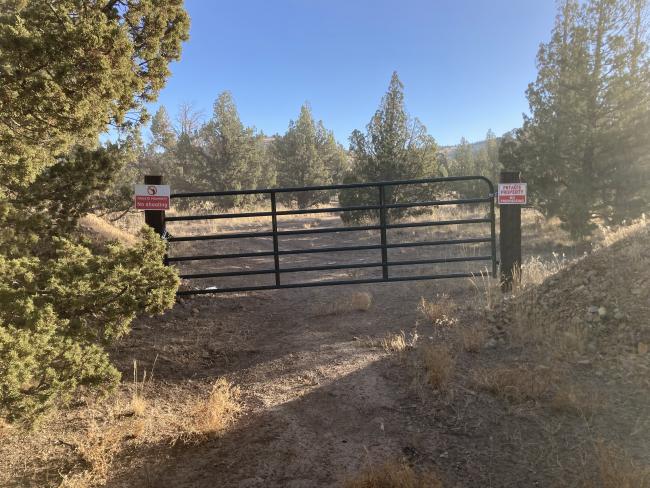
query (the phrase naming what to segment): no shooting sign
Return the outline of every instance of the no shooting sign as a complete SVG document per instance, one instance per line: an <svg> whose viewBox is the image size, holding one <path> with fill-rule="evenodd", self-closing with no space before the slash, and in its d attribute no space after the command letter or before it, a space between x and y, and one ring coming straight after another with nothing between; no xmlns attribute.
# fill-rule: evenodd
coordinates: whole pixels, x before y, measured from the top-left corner
<svg viewBox="0 0 650 488"><path fill-rule="evenodd" d="M498 186L498 205L523 205L527 204L527 183L500 183Z"/></svg>
<svg viewBox="0 0 650 488"><path fill-rule="evenodd" d="M168 210L170 207L170 185L159 185L137 184L135 187L135 206L137 210Z"/></svg>

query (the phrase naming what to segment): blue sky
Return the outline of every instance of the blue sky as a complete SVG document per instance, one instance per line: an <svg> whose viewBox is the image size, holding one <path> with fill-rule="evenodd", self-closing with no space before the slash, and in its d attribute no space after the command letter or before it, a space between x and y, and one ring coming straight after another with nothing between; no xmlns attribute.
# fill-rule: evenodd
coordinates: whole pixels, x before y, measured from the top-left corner
<svg viewBox="0 0 650 488"><path fill-rule="evenodd" d="M539 44L549 38L555 14L555 0L266 0L231 1L185 0L192 21L190 40L185 44L181 61L171 65L172 75L151 110L163 103L173 118L180 103L190 102L208 118L217 95L226 89L232 92L243 122L269 134L285 131L290 119L295 119L303 102L311 103L315 118L322 119L346 148L351 130L365 127L385 92L392 72L396 70L404 84L407 109L427 126L430 134L442 145L456 144L463 135L471 141L482 139L489 127L499 135L521 124L521 114L528 109L524 93L528 83L536 77L535 57Z"/></svg>

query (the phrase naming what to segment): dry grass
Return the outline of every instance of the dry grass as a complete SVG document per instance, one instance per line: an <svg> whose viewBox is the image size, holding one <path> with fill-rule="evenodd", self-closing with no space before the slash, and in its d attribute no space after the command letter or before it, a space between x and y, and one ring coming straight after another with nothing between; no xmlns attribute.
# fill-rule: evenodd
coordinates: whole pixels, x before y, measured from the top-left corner
<svg viewBox="0 0 650 488"><path fill-rule="evenodd" d="M429 385L440 391L446 391L448 387L455 368L455 359L449 346L444 344L426 344L418 350L421 363L424 370L424 378Z"/></svg>
<svg viewBox="0 0 650 488"><path fill-rule="evenodd" d="M439 294L432 300L428 300L423 297L421 299L418 308L419 313L423 315L429 323L435 327L452 327L459 321L452 316L456 307L452 299L447 294Z"/></svg>
<svg viewBox="0 0 650 488"><path fill-rule="evenodd" d="M81 488L104 485L108 479L115 456L121 451L124 432L120 425L106 426L100 426L93 421L87 431L77 435L73 445L81 465L80 471L63 477L60 487Z"/></svg>
<svg viewBox="0 0 650 488"><path fill-rule="evenodd" d="M474 288L477 294L477 301L482 309L487 310L493 310L498 303L500 302L502 297L499 282L497 279L492 278L490 272L486 269L480 274L468 279Z"/></svg>
<svg viewBox="0 0 650 488"><path fill-rule="evenodd" d="M352 294L350 301L350 305L353 310L365 311L369 310L372 304L372 295L367 292L356 292Z"/></svg>
<svg viewBox="0 0 650 488"><path fill-rule="evenodd" d="M150 384L153 379L153 368L155 366L156 359L148 378L146 370L143 372L141 380L138 377L138 365L137 360L133 360L133 381L130 404L130 408L133 414L137 417L142 417L145 415L148 405L145 396L145 388Z"/></svg>
<svg viewBox="0 0 650 488"><path fill-rule="evenodd" d="M488 338L488 334L486 330L480 327L471 327L460 330L460 337L463 349L467 352L476 353L480 351L484 346Z"/></svg>
<svg viewBox="0 0 650 488"><path fill-rule="evenodd" d="M603 441L596 443L596 456L598 479L587 484L588 488L646 488L650 487L650 469L646 467L641 466L635 462L623 451L607 444Z"/></svg>
<svg viewBox="0 0 650 488"><path fill-rule="evenodd" d="M417 473L409 466L400 462L393 461L387 462L379 466L371 466L353 478L346 480L343 484L344 488L442 488L443 484L438 476L431 472L425 472Z"/></svg>
<svg viewBox="0 0 650 488"><path fill-rule="evenodd" d="M526 259L521 266L521 272L515 272L513 279L513 294L517 295L530 287L540 285L543 281L566 267L571 261L567 259L566 255L553 252L550 258L544 259L539 256L533 256Z"/></svg>
<svg viewBox="0 0 650 488"><path fill-rule="evenodd" d="M137 242L135 235L141 228L141 227L131 229L132 233L127 231L114 225L106 220L92 214L88 214L80 219L79 224L83 232L92 239L100 243L104 243L116 241L126 246L134 246Z"/></svg>
<svg viewBox="0 0 650 488"><path fill-rule="evenodd" d="M221 434L232 425L241 409L238 389L224 379L219 379L208 393L200 394L195 386L182 388L167 385L161 388L147 376L146 382L136 373L134 384L126 384L111 398L86 399L87 404L61 411L47 419L35 431L25 432L13 427L7 430L0 445L0 452L4 465L0 472L0 485L51 487L56 486L82 488L102 485L113 473L117 464L123 465L122 457L143 446L161 446L182 443L196 444L215 434Z"/></svg>
<svg viewBox="0 0 650 488"><path fill-rule="evenodd" d="M185 430L190 436L200 436L219 433L226 429L234 420L241 411L241 406L239 402L240 393L240 389L234 386L224 378L220 378L215 383L211 392L207 398L198 401L195 405L190 408L190 415L189 424Z"/></svg>
<svg viewBox="0 0 650 488"><path fill-rule="evenodd" d="M511 344L519 346L536 346L542 348L557 358L570 359L578 357L585 352L589 338L589 332L583 321L576 319L568 323L562 324L553 321L549 321L542 311L539 302L536 287L531 287L514 300L511 310L512 321L508 325L507 332L508 338Z"/></svg>
<svg viewBox="0 0 650 488"><path fill-rule="evenodd" d="M490 369L481 369L474 371L473 380L477 387L491 393L496 396L514 404L540 400L549 392L553 384L553 376L547 368L532 369L524 367L498 367Z"/></svg>
<svg viewBox="0 0 650 488"><path fill-rule="evenodd" d="M400 333L395 334L391 334L382 339L380 342L381 347L387 352L402 352L407 349L408 344L406 338L404 331L400 331Z"/></svg>
<svg viewBox="0 0 650 488"><path fill-rule="evenodd" d="M648 219L644 213L642 217L633 222L628 225L624 225L616 227L599 226L595 236L596 246L597 248L610 246L641 231L648 231Z"/></svg>
<svg viewBox="0 0 650 488"><path fill-rule="evenodd" d="M578 390L576 386L568 384L558 386L548 406L556 413L564 414L577 415L581 417L586 417L592 414L598 402L593 398L593 394L589 397L582 392Z"/></svg>
<svg viewBox="0 0 650 488"><path fill-rule="evenodd" d="M361 345L372 348L380 348L389 353L402 353L407 350L414 348L418 340L417 330L414 331L408 335L403 331L396 333L390 333L378 339L370 337L361 340Z"/></svg>

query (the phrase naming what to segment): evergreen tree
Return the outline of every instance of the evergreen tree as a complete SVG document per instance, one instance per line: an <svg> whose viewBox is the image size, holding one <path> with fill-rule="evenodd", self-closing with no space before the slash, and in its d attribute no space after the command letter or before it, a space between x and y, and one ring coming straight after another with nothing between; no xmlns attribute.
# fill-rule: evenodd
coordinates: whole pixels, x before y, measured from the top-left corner
<svg viewBox="0 0 650 488"><path fill-rule="evenodd" d="M202 151L204 159L204 174L197 187L214 190L229 190L252 189L272 186L275 181L275 172L266 155L263 134L257 134L254 128L243 126L230 92L220 94L214 105L213 118L201 129L202 141ZM233 197L222 200L225 205L238 205L249 203L259 197Z"/></svg>
<svg viewBox="0 0 650 488"><path fill-rule="evenodd" d="M326 129L322 121L319 121L316 125L316 130L317 146L322 159L323 159L327 174L331 183L336 184L341 184L350 168L348 157L345 150L336 140L332 131Z"/></svg>
<svg viewBox="0 0 650 488"><path fill-rule="evenodd" d="M459 144L454 148L453 161L452 165L453 171L452 176L468 176L475 175L477 171L476 166L476 159L471 145L465 137L461 137Z"/></svg>
<svg viewBox="0 0 650 488"><path fill-rule="evenodd" d="M150 130L152 138L151 147L154 151L167 151L171 150L175 147L177 140L176 134L169 118L167 111L164 106L161 106L151 119Z"/></svg>
<svg viewBox="0 0 650 488"><path fill-rule="evenodd" d="M411 119L404 106L403 85L394 71L387 92L382 99L380 106L367 126L365 134L358 130L354 130L350 138L350 149L353 159L353 165L346 177L346 182L365 182L423 178L436 176L439 170L436 159L437 147L434 139L427 134L426 127L417 119ZM412 185L399 187L386 187L386 203L392 203L417 198L426 190ZM339 196L342 206L372 204L377 202L377 196L364 189L356 191L342 191ZM356 213L343 215L344 219L359 219L372 212L355 211ZM396 210L390 214L398 214Z"/></svg>
<svg viewBox="0 0 650 488"><path fill-rule="evenodd" d="M272 152L276 161L278 184L285 187L300 187L329 184L340 179L346 160L344 151L336 142L332 133L326 130L322 122L316 123L313 118L310 107L306 104L301 107L300 114L296 122L291 121L288 130L284 135L275 139L272 148ZM304 191L293 194L285 193L280 196L289 202L295 200L299 208L306 208L316 203L328 201L330 196L324 192L309 192Z"/></svg>
<svg viewBox="0 0 650 488"><path fill-rule="evenodd" d="M490 128L486 134L485 145L481 150L479 156L479 174L488 177L495 185L498 181L501 168L499 160L499 140Z"/></svg>
<svg viewBox="0 0 650 488"><path fill-rule="evenodd" d="M590 0L582 5L575 0L567 0L561 5L550 41L540 47L537 59L538 77L526 90L532 116L524 119L524 127L518 133L518 154L522 158L520 166L529 182L533 198L547 214L559 216L565 227L577 238L588 236L596 221L618 223L647 211L650 195L646 182L650 179L650 142L647 137L650 127L650 66L647 43L647 0Z"/></svg>
<svg viewBox="0 0 650 488"><path fill-rule="evenodd" d="M180 0L130 0L98 2L88 0L20 1L0 0L0 205L0 340L0 418L30 421L49 408L69 400L79 386L106 388L113 386L119 376L102 346L126 333L136 313L157 313L172 305L178 281L174 271L163 266L164 242L150 231L143 232L143 242L131 248L91 244L76 231L78 218L92 208L95 198L107 191L132 153L133 144L98 145L98 137L111 124L121 132L136 128L147 117L142 104L154 99L169 73L168 64L180 56L181 42L187 38L189 20Z"/></svg>

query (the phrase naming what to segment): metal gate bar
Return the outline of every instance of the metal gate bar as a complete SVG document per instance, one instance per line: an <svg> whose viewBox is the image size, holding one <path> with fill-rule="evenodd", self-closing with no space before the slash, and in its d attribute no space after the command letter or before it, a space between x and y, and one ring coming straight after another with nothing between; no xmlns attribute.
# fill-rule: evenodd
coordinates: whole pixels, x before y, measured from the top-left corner
<svg viewBox="0 0 650 488"><path fill-rule="evenodd" d="M193 241L238 239L245 238L272 238L273 251L261 251L237 253L172 256L167 258L167 262L178 262L274 256L274 267L269 269L180 274L182 279L196 279L275 274L275 284L224 288L211 287L200 289L179 291L178 295L232 292L289 288L419 280L428 280L474 276L478 273L456 273L390 277L389 267L465 262L492 261L492 275L496 276L496 253L494 187L490 180L481 176L467 176L413 180L287 188L181 193L171 194L172 199L268 194L270 198L271 211L178 216L166 217L167 222L244 218L249 217L271 217L271 231L245 232L192 236L168 236L168 243ZM354 189L357 188L378 188L378 204L310 209L277 210L276 195L282 193L309 191ZM486 197L476 198L396 203L386 203L385 187L390 186L417 185L461 181L482 181L487 184L489 192ZM277 216L328 213L352 212L361 210L379 210L379 225L371 225L299 230L278 230ZM388 224L387 210L447 205L479 204L490 203L489 218L479 218ZM468 225L490 222L490 236L471 238L428 241L388 243L387 230L394 229L454 225ZM365 231L380 230L380 243L371 245L333 246L311 249L281 250L279 242L279 236L286 236ZM388 261L388 249L446 245L456 245L487 242L491 243L491 256L470 256L402 261ZM381 250L381 261L285 268L281 268L279 256L354 251L360 250ZM382 277L347 280L325 280L301 283L281 284L281 275L289 273L350 269L356 268L382 268Z"/></svg>

